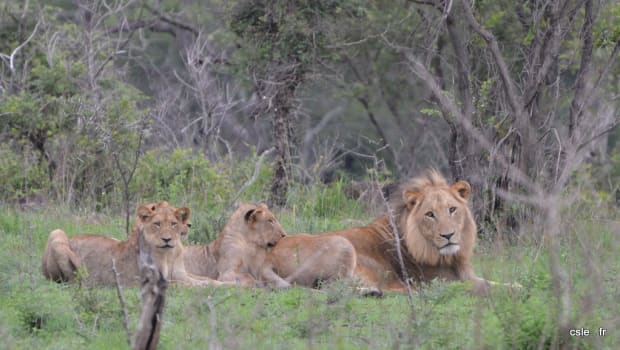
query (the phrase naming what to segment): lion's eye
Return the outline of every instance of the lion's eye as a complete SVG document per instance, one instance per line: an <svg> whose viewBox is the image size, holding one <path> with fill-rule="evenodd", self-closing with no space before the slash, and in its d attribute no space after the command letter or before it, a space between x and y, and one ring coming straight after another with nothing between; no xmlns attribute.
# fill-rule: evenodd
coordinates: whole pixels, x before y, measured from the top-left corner
<svg viewBox="0 0 620 350"><path fill-rule="evenodd" d="M430 212L425 213L426 216L430 218L434 218L435 216L433 212L432 211L428 211Z"/></svg>
<svg viewBox="0 0 620 350"><path fill-rule="evenodd" d="M269 218L271 219L268 219L268 222L272 224L274 224L274 222L275 222L273 218Z"/></svg>
<svg viewBox="0 0 620 350"><path fill-rule="evenodd" d="M160 222L155 222L153 223L156 227L160 227L161 223L160 225Z"/></svg>
<svg viewBox="0 0 620 350"><path fill-rule="evenodd" d="M173 222L170 224L174 227L178 226L177 225L177 222Z"/></svg>
<svg viewBox="0 0 620 350"><path fill-rule="evenodd" d="M450 214L451 214L455 212L457 208L455 207L450 207L449 210Z"/></svg>

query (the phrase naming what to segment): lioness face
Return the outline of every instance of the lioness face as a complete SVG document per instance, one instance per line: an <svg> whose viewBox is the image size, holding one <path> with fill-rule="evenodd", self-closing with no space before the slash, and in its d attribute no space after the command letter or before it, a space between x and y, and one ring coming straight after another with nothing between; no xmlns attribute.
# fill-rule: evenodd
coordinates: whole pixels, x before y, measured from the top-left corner
<svg viewBox="0 0 620 350"><path fill-rule="evenodd" d="M468 216L467 207L467 200L471 192L471 187L466 181L459 181L448 189L444 188L431 188L415 193L407 191L403 194L410 210L408 227L415 227L421 236L431 243L438 250L439 254L447 256L455 254L461 249L461 232L464 228Z"/></svg>
<svg viewBox="0 0 620 350"><path fill-rule="evenodd" d="M140 206L137 211L138 215L138 225L143 228L144 237L151 247L161 251L171 250L180 245L182 236L187 233L189 218L191 212L189 208L183 207L178 209L171 206L164 202L154 205L150 204Z"/></svg>
<svg viewBox="0 0 620 350"><path fill-rule="evenodd" d="M143 205L147 207L154 211L164 208L169 208L173 210L176 210L176 208L172 206L167 202L163 201L158 203L152 202L154 203L147 203ZM182 222L179 231L181 238L181 239L186 240L188 236L189 230L192 226L192 223L188 220L183 224Z"/></svg>
<svg viewBox="0 0 620 350"><path fill-rule="evenodd" d="M274 215L265 204L261 204L257 208L248 210L244 216L245 222L247 226L246 235L252 242L263 248L269 248L275 246L280 239L286 235L284 230Z"/></svg>

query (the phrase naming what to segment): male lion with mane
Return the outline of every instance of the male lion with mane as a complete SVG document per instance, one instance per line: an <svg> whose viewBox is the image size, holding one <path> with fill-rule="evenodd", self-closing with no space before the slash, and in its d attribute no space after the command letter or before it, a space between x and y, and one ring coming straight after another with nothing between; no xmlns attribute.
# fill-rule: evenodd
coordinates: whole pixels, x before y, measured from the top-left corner
<svg viewBox="0 0 620 350"><path fill-rule="evenodd" d="M444 178L436 170L430 170L423 176L412 179L401 187L400 196L390 204L394 215L385 214L366 226L319 234L318 237L344 237L354 246L357 257L354 274L362 287L370 290L385 291L406 292L406 278L413 282L427 282L436 278L472 282L474 292L484 294L492 283L477 276L472 267L473 248L476 238L476 225L468 205L472 187L466 181L459 181L450 186ZM397 234L401 241L401 251L403 259L404 272L399 260L394 239ZM289 261L279 265L276 260L274 266L275 271L288 268ZM294 240L296 236L291 236L289 240ZM302 249L308 249L302 245L298 245Z"/></svg>
<svg viewBox="0 0 620 350"><path fill-rule="evenodd" d="M119 241L113 238L97 235L81 235L70 238L60 228L51 232L46 245L42 261L42 270L45 277L58 282L73 281L76 277L76 272L84 266L87 274L82 281L87 285L114 286L116 282L113 265L118 273L119 283L124 286L138 286L141 280L138 261L139 251L139 244L143 243L143 248L150 253L156 266L166 279L189 285L220 285L224 283L209 278L192 275L186 271L183 262L183 246L181 242L182 235L186 234L189 223L190 209L185 207L177 209L164 202L141 205L137 210L137 220L134 228L126 241Z"/></svg>

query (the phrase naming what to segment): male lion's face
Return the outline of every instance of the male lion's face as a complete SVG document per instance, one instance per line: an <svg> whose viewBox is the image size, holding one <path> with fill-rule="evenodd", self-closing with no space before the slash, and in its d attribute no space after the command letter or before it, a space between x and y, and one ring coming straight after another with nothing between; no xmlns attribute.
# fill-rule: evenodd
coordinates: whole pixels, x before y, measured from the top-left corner
<svg viewBox="0 0 620 350"><path fill-rule="evenodd" d="M407 227L415 227L421 236L428 241L438 250L439 254L447 256L455 254L460 250L462 242L462 232L468 219L467 201L471 192L471 187L466 181L459 181L449 188L431 187L418 192L405 191L403 195L410 210Z"/></svg>
<svg viewBox="0 0 620 350"><path fill-rule="evenodd" d="M171 206L165 202L154 204L149 204L140 206L137 211L138 217L138 225L143 229L145 241L152 247L157 250L162 251L171 250L181 244L181 239L187 232L189 223L190 209L185 207L177 208Z"/></svg>
<svg viewBox="0 0 620 350"><path fill-rule="evenodd" d="M245 225L247 225L245 234L247 238L260 247L267 248L275 246L280 239L287 235L274 215L265 204L262 204L257 207L250 209L244 214Z"/></svg>

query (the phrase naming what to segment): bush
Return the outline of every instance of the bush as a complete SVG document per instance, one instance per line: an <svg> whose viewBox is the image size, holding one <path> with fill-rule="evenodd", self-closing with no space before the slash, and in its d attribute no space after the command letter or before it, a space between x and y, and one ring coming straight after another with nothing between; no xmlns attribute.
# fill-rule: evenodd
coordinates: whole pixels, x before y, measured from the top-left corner
<svg viewBox="0 0 620 350"><path fill-rule="evenodd" d="M0 144L0 198L9 202L13 202L23 197L35 194L49 189L49 179L47 175L45 167L38 162L37 157L28 146L23 147L21 153L13 151L8 145Z"/></svg>
<svg viewBox="0 0 620 350"><path fill-rule="evenodd" d="M219 232L228 217L228 212L232 210L234 197L239 194L237 201L247 201L260 202L267 198L271 176L271 170L268 162L264 162L258 173L254 182L240 193L241 188L252 176L258 158L256 154L241 160L222 160L216 163L212 163L202 155L186 149L176 149L171 152L163 149L157 149L146 153L140 160L135 175L135 180L131 188L132 193L136 193L140 203L144 202L165 200L176 206L190 206L194 213L192 216L193 226L192 240L202 242L212 240Z"/></svg>

